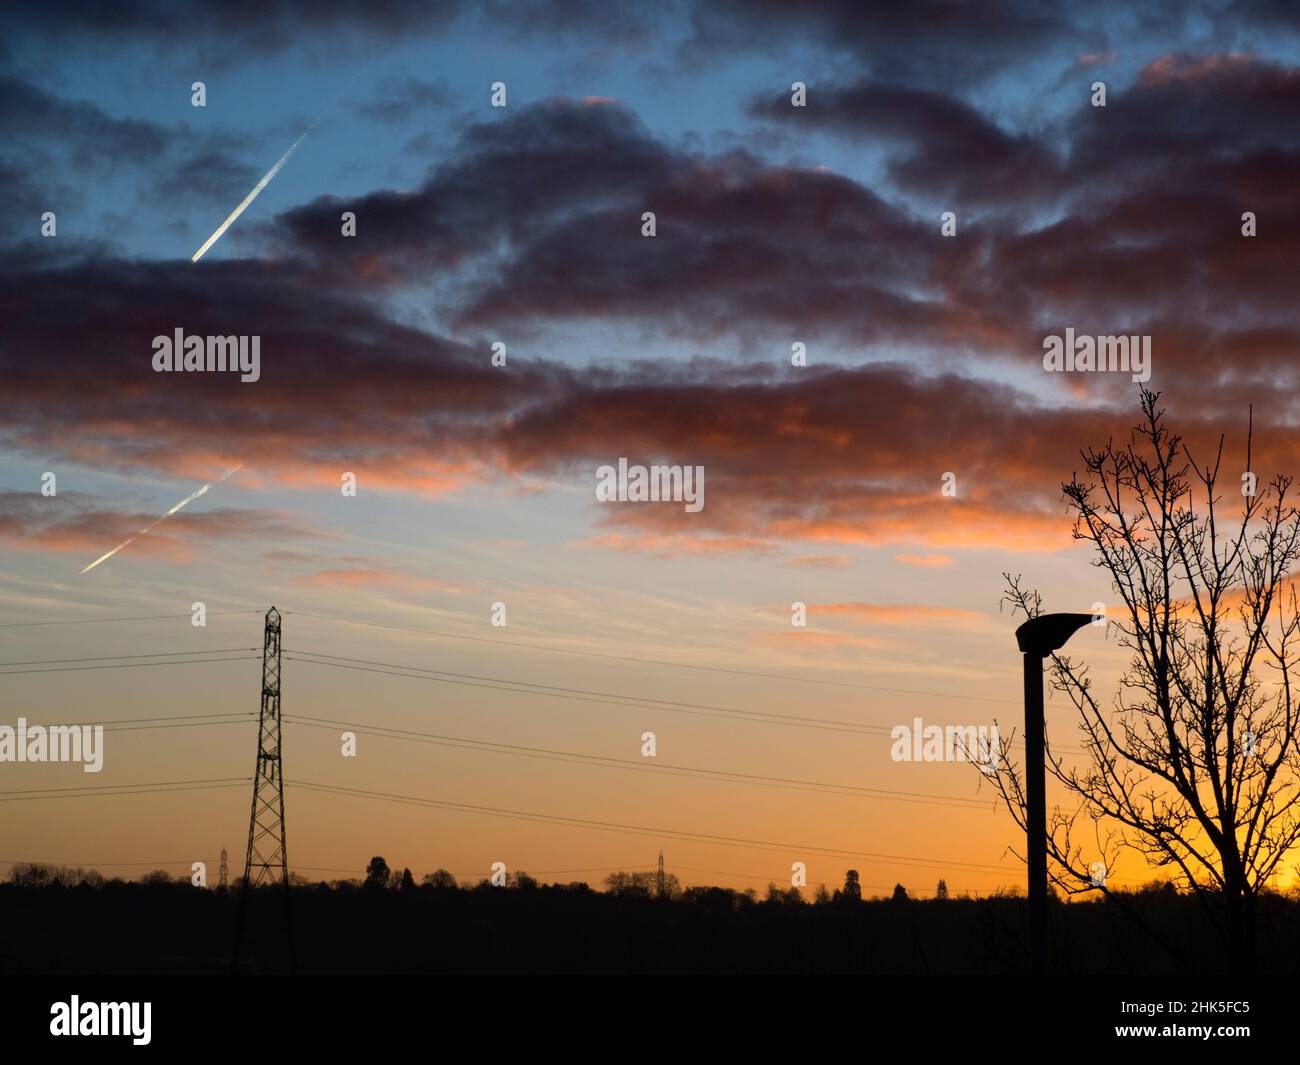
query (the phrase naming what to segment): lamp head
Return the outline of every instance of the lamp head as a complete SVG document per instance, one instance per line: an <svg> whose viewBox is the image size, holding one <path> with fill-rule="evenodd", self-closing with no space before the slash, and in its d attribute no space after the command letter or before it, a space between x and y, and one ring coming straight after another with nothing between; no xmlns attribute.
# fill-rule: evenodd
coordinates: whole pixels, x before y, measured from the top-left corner
<svg viewBox="0 0 1300 1065"><path fill-rule="evenodd" d="M1027 620L1016 631L1017 644L1022 652L1040 657L1045 657L1063 646L1076 631L1094 620L1093 615L1074 613L1057 613L1043 615Z"/></svg>

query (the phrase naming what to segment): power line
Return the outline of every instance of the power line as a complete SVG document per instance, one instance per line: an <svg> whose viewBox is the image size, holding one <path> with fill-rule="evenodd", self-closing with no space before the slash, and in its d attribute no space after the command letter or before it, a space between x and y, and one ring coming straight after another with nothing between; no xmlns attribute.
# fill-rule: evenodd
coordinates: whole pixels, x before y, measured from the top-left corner
<svg viewBox="0 0 1300 1065"><path fill-rule="evenodd" d="M627 695L478 675L457 673L422 667L349 658L311 651L299 651L308 657L285 656L292 660L340 668L530 695L561 695L579 701L636 708L660 709L665 711L869 735L890 736L893 730L884 726L833 719L815 718ZM60 663L57 668L13 669L0 668L0 675L78 671L151 666L182 665L254 660L256 648L237 648L47 660L34 660L0 663L0 667ZM181 661L142 662L138 661L121 662L122 659L157 658L190 655L218 655L233 654L229 657L188 658ZM1060 753L1083 753L1076 748L1056 747ZM74 666L63 663L96 662L110 664Z"/></svg>
<svg viewBox="0 0 1300 1065"><path fill-rule="evenodd" d="M573 701L592 702L641 709L656 709L699 716L722 717L733 719L870 735L889 735L885 726L851 723L823 724L821 719L662 700L651 700L640 697L536 684L504 678L452 679L458 677L470 676L382 662L373 667L350 664L349 660L333 661L323 659L335 657L300 651L284 656L290 660L364 672L385 674L436 682L548 697L561 697ZM308 658L298 657L304 654L317 656Z"/></svg>
<svg viewBox="0 0 1300 1065"><path fill-rule="evenodd" d="M142 722L160 722L183 721L191 719L222 718L236 718L241 719L253 716L255 712L230 712L210 714L176 715L123 719L95 720L78 722L77 725L115 725L132 724Z"/></svg>
<svg viewBox="0 0 1300 1065"><path fill-rule="evenodd" d="M626 700L642 704L705 710L731 714L750 714L763 717L786 718L802 723L809 722L825 725L843 726L851 729L882 730L883 726L834 719L812 718L799 715L779 714L722 707L710 704L700 704L607 692L472 674L458 673L424 667L357 659L307 650L296 653L310 655L316 658L356 664L405 670L422 674L531 688L565 695L572 694Z"/></svg>
<svg viewBox="0 0 1300 1065"><path fill-rule="evenodd" d="M177 728L202 727L224 725L244 724L246 719L253 715L242 715L236 719L226 720L198 721L150 725L128 726L118 726L106 728L105 732L142 731L148 731Z"/></svg>
<svg viewBox="0 0 1300 1065"><path fill-rule="evenodd" d="M292 780L287 783L310 790L433 807L451 811L518 820L549 823L594 830L753 849L818 854L823 856L854 859L863 858L890 863L1003 872L1010 872L1007 867L988 864L938 860L913 856L853 851L802 844L792 844L645 826L505 809L412 796L406 796L306 781Z"/></svg>
<svg viewBox="0 0 1300 1065"><path fill-rule="evenodd" d="M284 611L286 613L339 623L412 632L443 638L521 647L536 650L606 659L763 678L920 696L990 702L1019 705L1018 700L898 688L818 678L744 670L574 649L522 641L472 636L442 631L364 621L301 611Z"/></svg>
<svg viewBox="0 0 1300 1065"><path fill-rule="evenodd" d="M16 623L8 623L0 625L0 629L92 624L115 623L185 618L192 619L193 613L182 614L107 618L105 618ZM235 615L261 612L257 610L231 610L229 611L207 611L206 617Z"/></svg>
<svg viewBox="0 0 1300 1065"><path fill-rule="evenodd" d="M821 724L834 719L813 718L633 696L618 697L621 693L602 693L500 678L485 678L481 680L460 680L452 678L473 676L398 664L381 664L392 669L351 664L363 661L306 651L292 655L286 654L284 658L310 664L466 686L526 695L567 698L571 700L719 718L885 737L892 735L892 729L882 726L849 722ZM160 657L140 655L111 656L110 664L10 670L0 668L0 675L18 675L145 667L219 663L257 660L257 655L244 654L228 657L186 659L179 661L144 662L117 662L116 658ZM1076 748L1056 747L1062 753L1081 753ZM166 654L202 653L218 654L223 652L214 650L210 652L175 652ZM70 662L101 660L87 658L62 660ZM4 665L21 665L26 663L0 663ZM340 661L326 660L340 657Z"/></svg>
<svg viewBox="0 0 1300 1065"><path fill-rule="evenodd" d="M29 800L98 797L113 797L121 795L150 794L177 791L191 791L235 787L248 782L252 778L211 778L206 780L193 781L153 782L148 784L88 785L69 788L36 789L0 792L0 802Z"/></svg>
<svg viewBox="0 0 1300 1065"><path fill-rule="evenodd" d="M201 727L212 725L223 725L242 724L253 716L252 712L197 715L179 715L175 718L169 717L130 719L119 719L115 721L105 721L95 720L78 722L70 726L74 728L89 727L102 727L105 732L144 731L159 729ZM64 723L29 722L29 731L32 726L55 727ZM133 722L159 722L155 724L133 724ZM192 717L198 720L187 720Z"/></svg>
<svg viewBox="0 0 1300 1065"><path fill-rule="evenodd" d="M586 702L640 709L662 710L675 713L873 736L890 737L897 726L893 727L833 719L816 718L669 700L551 685L481 675L457 673L423 667L356 659L303 650L292 653L286 650L285 659L316 665L514 693L546 697L562 697L571 701ZM1078 748L1054 747L1060 753L1081 753Z"/></svg>
<svg viewBox="0 0 1300 1065"><path fill-rule="evenodd" d="M260 650L253 648L214 649L196 649L174 652L121 655L113 656L84 657L50 660L35 660L0 662L0 668L15 666L59 664L82 662L117 661L130 659L176 657L182 657L186 655L247 653Z"/></svg>
<svg viewBox="0 0 1300 1065"><path fill-rule="evenodd" d="M149 861L111 861L105 862L49 860L0 860L0 865L24 865L47 866L81 869L94 869L101 866L107 868L152 866L157 867L172 865L191 864L194 859L186 858L183 859Z"/></svg>
<svg viewBox="0 0 1300 1065"><path fill-rule="evenodd" d="M151 662L133 662L86 666L66 666L34 669L12 670L0 670L0 675L23 675L45 673L58 673L78 671L184 665L257 660L255 655L243 655L237 657L198 659L179 661Z"/></svg>
<svg viewBox="0 0 1300 1065"><path fill-rule="evenodd" d="M566 762L597 767L622 769L698 779L710 779L733 783L748 783L816 793L879 798L917 802L927 805L946 805L960 809L987 810L990 802L978 799L787 778L660 763L648 763L614 757L449 736L378 726L368 727L344 721L286 715L285 722L324 729L342 726L363 734L398 740L411 740L456 748Z"/></svg>
<svg viewBox="0 0 1300 1065"><path fill-rule="evenodd" d="M144 718L136 719L120 719L116 721L90 722L88 724L123 725L138 722L161 722L154 725L142 725L143 728L187 727L191 725L240 723L254 716L254 712L230 713L198 715L179 715L175 717ZM230 719L228 720L206 720L208 719Z"/></svg>

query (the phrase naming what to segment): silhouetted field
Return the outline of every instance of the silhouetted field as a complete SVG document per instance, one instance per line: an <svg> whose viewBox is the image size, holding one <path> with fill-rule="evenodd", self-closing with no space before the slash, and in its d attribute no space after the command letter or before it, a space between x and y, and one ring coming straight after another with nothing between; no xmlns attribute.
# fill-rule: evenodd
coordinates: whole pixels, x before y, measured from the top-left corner
<svg viewBox="0 0 1300 1065"><path fill-rule="evenodd" d="M523 886L497 887L306 885L294 888L291 902L299 973L943 973L996 974L1023 971L1027 935L1023 899L1011 896L938 900L887 899L798 902L778 891L768 900L719 888L693 888L667 899L642 892L598 892L584 884L543 886L527 882ZM236 911L236 895L179 884L110 881L95 885L31 887L0 883L0 918L6 933L0 945L0 971L8 973L228 973ZM1224 968L1222 951L1200 906L1191 897L1155 890L1122 896L1188 961L1181 967L1112 902L1056 903L1051 908L1053 969L1080 974L1136 974L1219 971ZM1261 900L1260 972L1293 974L1300 970L1300 901L1270 894ZM271 972L288 968L281 930L283 889L253 892L241 970Z"/></svg>

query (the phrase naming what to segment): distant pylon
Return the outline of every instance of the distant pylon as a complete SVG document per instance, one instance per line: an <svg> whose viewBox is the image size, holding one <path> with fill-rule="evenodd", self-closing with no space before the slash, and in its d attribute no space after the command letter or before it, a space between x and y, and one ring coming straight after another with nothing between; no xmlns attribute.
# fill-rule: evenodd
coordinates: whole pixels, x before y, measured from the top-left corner
<svg viewBox="0 0 1300 1065"><path fill-rule="evenodd" d="M663 898L665 895L666 882L665 882L664 859L663 853L661 848L658 858L657 891L658 897Z"/></svg>
<svg viewBox="0 0 1300 1065"><path fill-rule="evenodd" d="M228 860L227 849L223 846L220 856L219 877L219 882L218 889L221 893L225 893L228 889Z"/></svg>
<svg viewBox="0 0 1300 1065"><path fill-rule="evenodd" d="M277 877L284 888L285 926L291 970L296 966L291 918L291 899L287 863L281 748L281 716L280 693L281 663L281 615L273 606L265 617L263 671L258 743L245 870L241 879L234 947L232 953L232 970L236 970L250 891L264 884L275 884Z"/></svg>

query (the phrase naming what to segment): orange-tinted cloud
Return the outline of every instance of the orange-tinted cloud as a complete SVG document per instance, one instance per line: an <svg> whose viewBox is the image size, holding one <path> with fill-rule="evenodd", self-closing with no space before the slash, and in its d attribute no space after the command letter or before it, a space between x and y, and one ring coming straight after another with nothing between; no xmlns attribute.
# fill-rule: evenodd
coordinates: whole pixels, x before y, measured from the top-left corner
<svg viewBox="0 0 1300 1065"><path fill-rule="evenodd" d="M849 565L850 561L846 556L836 555L801 555L787 561L784 565L799 568L842 568Z"/></svg>
<svg viewBox="0 0 1300 1065"><path fill-rule="evenodd" d="M17 401L0 404L0 446L99 466L195 475L249 460L248 486L334 489L345 470L370 487L435 495L489 482L502 488L580 480L616 457L704 465L708 495L702 513L633 505L591 509L599 546L664 553L755 552L848 542L944 550L1058 551L1072 542L1058 486L1079 467L1078 450L1128 433L1137 387L1112 375L1035 377L1023 387L998 382L1005 367L1040 372L1042 335L1062 328L1151 333L1157 383L1175 382L1166 398L1189 445L1208 448L1255 403L1255 458L1262 471L1300 465L1290 406L1300 334L1290 267L1300 256L1300 140L1290 122L1300 95L1296 69L1244 56L1157 62L1105 119L1063 124L1064 144L1047 146L934 89L893 88L892 98L925 120L905 129L855 85L820 94L816 122L833 133L886 126L903 147L895 185L933 189L944 159L986 154L982 191L993 202L1007 191L999 167L1026 168L1014 196L1053 220L1035 228L992 214L969 239L946 243L888 194L850 178L738 151L713 154L659 138L626 106L550 100L471 127L419 190L378 190L364 197L368 236L340 249L332 200L289 210L272 227L276 257L197 263L194 269L37 247L0 265L7 328L0 344L0 380ZM476 328L565 323L642 331L650 321L663 333L707 342L721 334L818 336L858 362L822 361L796 372L768 361L701 360L688 373L613 345L608 360L583 368L534 356L494 368ZM228 375L152 373L149 339L180 324L190 333L262 336L262 380L249 386ZM486 244L502 249L499 267L438 310L465 341L402 322L385 303L390 285L464 262ZM679 234L649 256L627 213L650 199L673 213ZM1236 222L1245 206L1268 214L1269 239L1243 240ZM943 472L957 475L956 498L938 494Z"/></svg>
<svg viewBox="0 0 1300 1065"><path fill-rule="evenodd" d="M296 578L297 583L316 588L379 589L407 588L426 590L453 591L452 587L433 579L416 577L385 568L337 568L321 570Z"/></svg>
<svg viewBox="0 0 1300 1065"><path fill-rule="evenodd" d="M877 604L857 602L839 603L808 603L808 615L811 620L819 615L842 616L871 624L912 625L929 625L937 623L966 623L986 620L984 614L962 609L915 604Z"/></svg>
<svg viewBox="0 0 1300 1065"><path fill-rule="evenodd" d="M955 562L951 557L944 555L923 555L902 554L895 556L894 560L902 564L926 568L939 568L952 566Z"/></svg>
<svg viewBox="0 0 1300 1065"><path fill-rule="evenodd" d="M759 538L697 536L676 536L648 533L629 534L621 533L608 533L573 543L573 547L595 547L652 554L660 556L723 554L741 553L746 554L767 554L777 550L770 541Z"/></svg>
<svg viewBox="0 0 1300 1065"><path fill-rule="evenodd" d="M0 540L14 550L96 555L129 538L158 518L158 513L114 511L85 493L63 492L48 498L36 493L0 492ZM163 525L134 540L126 550L133 555L149 555L173 561L188 561L199 543L230 539L311 538L319 534L294 518L276 511L240 508L219 508L207 511L183 511L169 517Z"/></svg>

